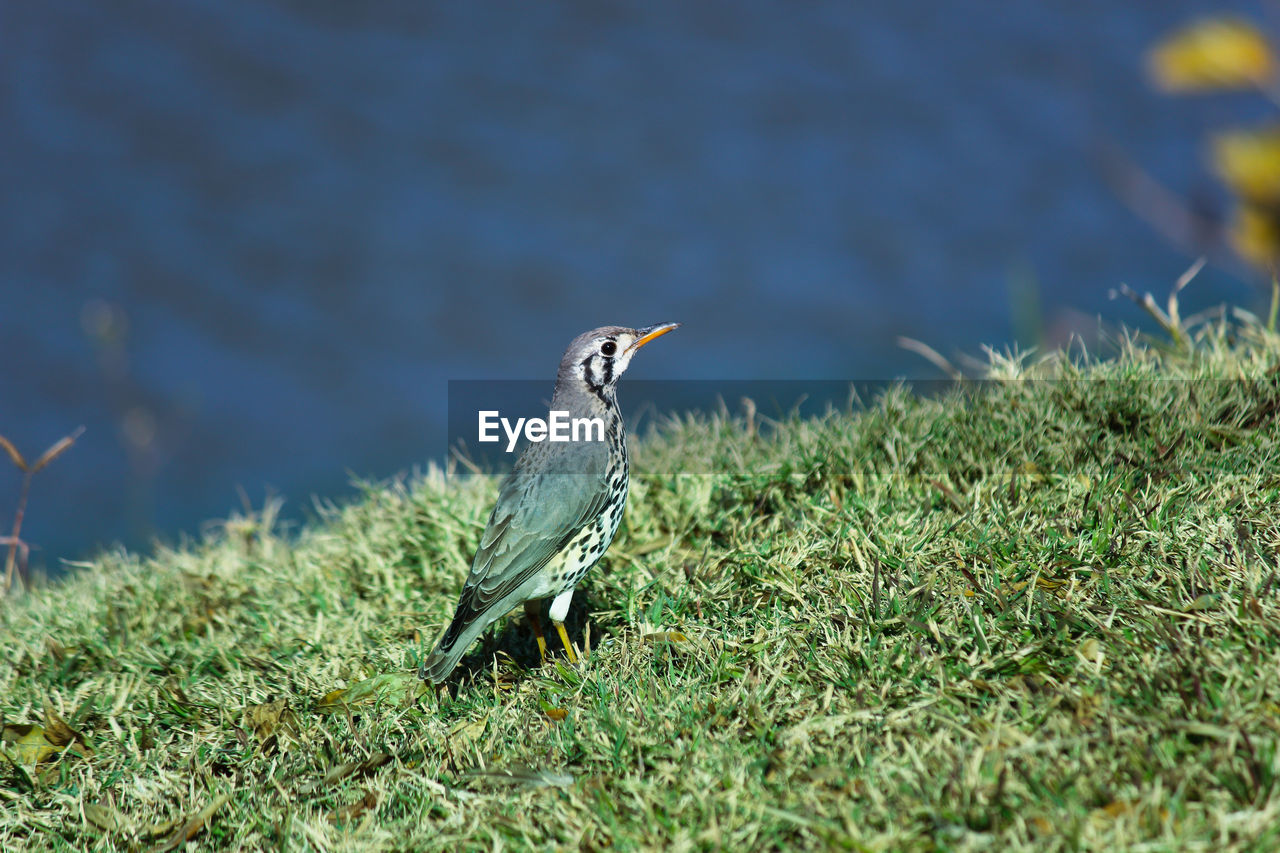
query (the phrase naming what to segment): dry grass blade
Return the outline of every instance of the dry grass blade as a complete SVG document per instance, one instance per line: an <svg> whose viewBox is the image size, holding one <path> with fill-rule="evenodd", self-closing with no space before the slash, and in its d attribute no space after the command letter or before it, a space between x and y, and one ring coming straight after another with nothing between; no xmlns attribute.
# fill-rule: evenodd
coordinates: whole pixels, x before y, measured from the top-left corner
<svg viewBox="0 0 1280 853"><path fill-rule="evenodd" d="M3 448L17 467L24 472L28 470L28 466L24 458L12 443L4 436L0 434L0 448Z"/></svg>
<svg viewBox="0 0 1280 853"><path fill-rule="evenodd" d="M34 474L53 461L74 445L75 441L84 433L86 427L82 426L49 447L36 461L31 467L30 473Z"/></svg>
<svg viewBox="0 0 1280 853"><path fill-rule="evenodd" d="M918 354L947 374L952 380L961 381L966 378L964 373L936 350L922 341L904 336L898 336L895 340L899 347Z"/></svg>
<svg viewBox="0 0 1280 853"><path fill-rule="evenodd" d="M1175 343L1185 348L1189 348L1191 344L1187 332L1188 323L1183 322L1180 315L1178 295L1195 277L1203 268L1207 259L1202 256L1195 261L1177 280L1169 295L1165 309L1160 309L1151 293L1139 294L1126 284L1121 284L1119 288L1111 291L1109 295L1114 299L1118 295L1123 295L1141 307L1159 324Z"/></svg>
<svg viewBox="0 0 1280 853"><path fill-rule="evenodd" d="M19 546L22 547L23 560L17 577L25 580L27 548L20 537L30 487L34 474L55 459L73 445L76 440L86 429L82 426L72 433L54 444L44 452L34 465L29 467L21 455L7 438L0 436L0 442L18 467L24 471L11 534L7 539L9 547L6 559L4 589L6 594L12 587L15 576L15 569L20 567L16 562Z"/></svg>
<svg viewBox="0 0 1280 853"><path fill-rule="evenodd" d="M1186 270L1179 276L1172 291L1171 296L1175 296L1191 282L1199 273L1203 268L1207 262L1207 256L1201 256ZM1176 311L1170 314L1176 318Z"/></svg>
<svg viewBox="0 0 1280 853"><path fill-rule="evenodd" d="M956 511L963 514L969 509L965 502L952 488L938 480L930 477L927 481L944 496Z"/></svg>

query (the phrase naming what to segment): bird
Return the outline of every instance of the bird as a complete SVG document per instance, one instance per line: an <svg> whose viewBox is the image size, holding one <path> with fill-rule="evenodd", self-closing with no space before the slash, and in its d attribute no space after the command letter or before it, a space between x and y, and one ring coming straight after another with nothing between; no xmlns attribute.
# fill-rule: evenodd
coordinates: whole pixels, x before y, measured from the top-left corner
<svg viewBox="0 0 1280 853"><path fill-rule="evenodd" d="M538 616L542 601L550 597L549 615L571 664L579 661L563 625L577 584L605 553L617 532L627 498L629 472L625 430L616 395L617 384L636 353L647 344L679 327L680 323L663 323L640 328L605 326L581 334L570 343L560 362L550 408L552 412L568 412L569 418L599 418L603 424L603 437L588 432L581 440L564 442L529 442L500 486L498 498L489 516L452 619L429 656L421 664L417 675L424 681L439 684L449 676L474 640L498 619L523 603L544 663L548 652Z"/></svg>

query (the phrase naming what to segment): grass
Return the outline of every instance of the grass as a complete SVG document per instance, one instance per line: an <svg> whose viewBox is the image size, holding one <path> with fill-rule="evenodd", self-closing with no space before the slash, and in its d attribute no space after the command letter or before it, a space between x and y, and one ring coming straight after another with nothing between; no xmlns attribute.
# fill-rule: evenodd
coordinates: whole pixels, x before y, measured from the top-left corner
<svg viewBox="0 0 1280 853"><path fill-rule="evenodd" d="M1276 849L1280 839L1280 337L1249 320L1208 325L1170 349L1127 341L1115 360L992 358L991 380L934 400L894 389L859 412L762 424L755 417L685 418L634 444L632 498L618 542L581 587L569 624L591 658L578 670L557 659L541 669L523 616L513 615L472 651L450 693L418 695L410 672L448 618L496 489L492 480L439 474L375 486L291 536L276 528L273 507L230 520L200 543L150 554L106 553L72 576L0 605L0 699L9 759L0 759L0 848L82 850L207 848L304 850L563 849Z"/></svg>

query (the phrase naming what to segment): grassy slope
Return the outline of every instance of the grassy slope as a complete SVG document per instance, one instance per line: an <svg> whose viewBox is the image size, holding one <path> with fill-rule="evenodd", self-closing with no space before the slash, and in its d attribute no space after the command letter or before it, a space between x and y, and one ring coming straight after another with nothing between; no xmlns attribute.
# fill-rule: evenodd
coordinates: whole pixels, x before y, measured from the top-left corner
<svg viewBox="0 0 1280 853"><path fill-rule="evenodd" d="M455 697L385 700L325 715L315 705L330 690L410 668L448 615L495 490L491 481L447 482L437 475L377 488L293 537L272 531L270 514L233 521L203 544L151 556L106 555L70 580L0 606L0 703L6 722L41 723L47 706L85 734L95 752L19 769L0 759L0 848L141 849L179 840L181 821L217 805L197 837L204 847L301 849L448 849L506 844L601 848L817 846L864 848L1217 848L1280 847L1280 428L1280 340L1252 327L1206 330L1190 356L1132 347L1116 362L1085 367L995 365L1003 377L1058 379L989 384L968 400L922 401L894 392L858 415L780 424L772 437L750 435L742 419L682 423L637 446L627 527L575 603L576 637L589 621L593 653L584 668L539 667L522 616L475 648ZM712 474L658 475L691 458ZM654 639L675 629L689 642Z"/></svg>

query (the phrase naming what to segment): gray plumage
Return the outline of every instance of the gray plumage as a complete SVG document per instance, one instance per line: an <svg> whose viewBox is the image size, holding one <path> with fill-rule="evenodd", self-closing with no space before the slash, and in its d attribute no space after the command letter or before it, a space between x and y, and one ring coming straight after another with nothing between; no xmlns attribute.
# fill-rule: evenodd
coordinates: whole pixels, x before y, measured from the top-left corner
<svg viewBox="0 0 1280 853"><path fill-rule="evenodd" d="M601 418L605 426L604 440L529 443L504 481L480 542L454 616L431 655L421 665L419 677L437 683L448 677L474 640L496 620L521 604L552 597L551 617L572 659L562 623L575 586L604 553L617 531L626 501L628 472L625 431L616 398L616 383L640 347L680 325L671 323L637 329L605 326L580 335L570 344L561 361L551 405L553 411L568 411L571 418Z"/></svg>

